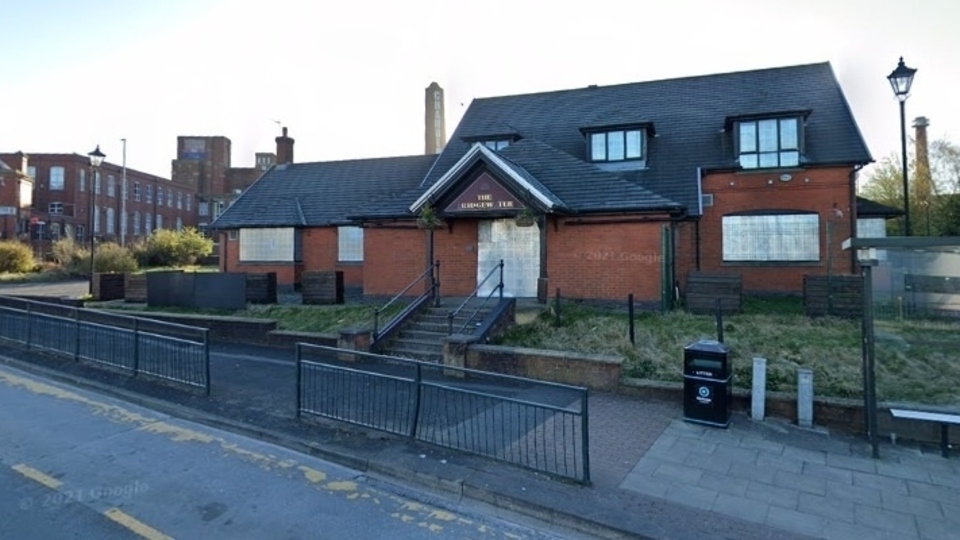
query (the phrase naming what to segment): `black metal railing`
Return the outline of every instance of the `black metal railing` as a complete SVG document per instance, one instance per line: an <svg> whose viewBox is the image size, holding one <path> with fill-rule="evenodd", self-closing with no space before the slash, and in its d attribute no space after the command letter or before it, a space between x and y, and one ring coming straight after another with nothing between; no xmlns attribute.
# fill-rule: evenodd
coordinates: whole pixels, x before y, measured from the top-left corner
<svg viewBox="0 0 960 540"><path fill-rule="evenodd" d="M420 441L478 455L589 484L588 389L566 385L362 352L301 343L297 345L296 409L298 418L306 414L337 420L416 439Z"/></svg>
<svg viewBox="0 0 960 540"><path fill-rule="evenodd" d="M439 305L440 269L440 261L438 260L433 264L384 305L374 310L372 338L375 342L382 335L386 334L392 327L401 322L427 300L433 300L435 304ZM419 283L425 283L424 291L420 294L386 324L381 331L380 324L380 317Z"/></svg>
<svg viewBox="0 0 960 540"><path fill-rule="evenodd" d="M479 315L488 302L493 296L494 293L499 293L499 300L503 300L503 291L504 287L503 278L503 273L504 261L501 259L495 267L491 269L470 295L455 309L448 312L448 334L454 334L454 320L473 298L479 298L479 291L494 274L495 272L499 271L499 282L484 298L482 302L474 308L463 324L457 329L457 333L462 333Z"/></svg>
<svg viewBox="0 0 960 540"><path fill-rule="evenodd" d="M210 388L210 353L208 329L112 313L9 297L0 297L0 339L22 344L27 348L51 352L131 372L134 376L146 375L189 386L202 388L209 396Z"/></svg>

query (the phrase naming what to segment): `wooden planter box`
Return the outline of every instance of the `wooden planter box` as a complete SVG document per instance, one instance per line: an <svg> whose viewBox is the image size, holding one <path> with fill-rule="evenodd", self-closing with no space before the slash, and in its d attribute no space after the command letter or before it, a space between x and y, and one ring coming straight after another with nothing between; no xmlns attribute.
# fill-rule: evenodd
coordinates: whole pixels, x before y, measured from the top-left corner
<svg viewBox="0 0 960 540"><path fill-rule="evenodd" d="M722 273L691 272L687 279L685 302L685 307L690 313L699 314L712 314L716 312L717 299L721 300L721 309L724 314L737 313L741 310L742 296L742 278L741 274Z"/></svg>
<svg viewBox="0 0 960 540"><path fill-rule="evenodd" d="M246 300L251 303L266 304L273 304L277 303L277 275L274 271L267 273L252 273L246 274Z"/></svg>
<svg viewBox="0 0 960 540"><path fill-rule="evenodd" d="M121 299L125 297L125 274L101 273L95 273L93 281L93 300L106 301Z"/></svg>
<svg viewBox="0 0 960 540"><path fill-rule="evenodd" d="M130 302L145 303L147 300L147 283L146 274L129 274L124 274L124 295L125 301Z"/></svg>
<svg viewBox="0 0 960 540"><path fill-rule="evenodd" d="M344 303L344 284L342 271L315 271L311 272L304 272L301 278L301 284L302 302L305 304L340 304Z"/></svg>

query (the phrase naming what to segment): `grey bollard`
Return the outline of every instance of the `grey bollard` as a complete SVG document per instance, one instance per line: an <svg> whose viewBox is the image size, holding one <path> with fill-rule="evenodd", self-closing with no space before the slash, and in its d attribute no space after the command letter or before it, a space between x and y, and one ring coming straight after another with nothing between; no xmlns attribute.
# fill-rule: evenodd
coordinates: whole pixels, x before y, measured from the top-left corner
<svg viewBox="0 0 960 540"><path fill-rule="evenodd" d="M813 372L809 369L798 369L797 411L798 419L798 425L805 427L812 427L813 423Z"/></svg>
<svg viewBox="0 0 960 540"><path fill-rule="evenodd" d="M766 359L761 357L754 357L753 362L752 391L751 418L760 421L764 421L765 411L765 397L766 375Z"/></svg>

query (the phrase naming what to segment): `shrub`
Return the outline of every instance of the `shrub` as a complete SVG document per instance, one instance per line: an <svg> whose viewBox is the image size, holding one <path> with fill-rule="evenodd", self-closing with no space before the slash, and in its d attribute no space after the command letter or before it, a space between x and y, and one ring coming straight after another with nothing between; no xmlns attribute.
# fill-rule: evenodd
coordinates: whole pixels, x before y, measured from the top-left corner
<svg viewBox="0 0 960 540"><path fill-rule="evenodd" d="M90 258L89 251L79 244L75 243L73 239L64 239L58 241L53 244L51 254L52 259L62 267L67 272L72 275L85 275L89 274L89 268Z"/></svg>
<svg viewBox="0 0 960 540"><path fill-rule="evenodd" d="M0 241L0 272L19 273L24 273L32 271L35 267L35 263L32 251L28 245L15 241Z"/></svg>
<svg viewBox="0 0 960 540"><path fill-rule="evenodd" d="M133 248L134 255L142 266L184 266L194 264L199 257L210 255L213 249L213 242L199 233L196 229L186 228L179 232L167 229L156 230L142 242Z"/></svg>
<svg viewBox="0 0 960 540"><path fill-rule="evenodd" d="M138 270L138 264L130 250L115 243L105 243L97 246L94 259L94 263L95 271L99 273L121 273L134 272Z"/></svg>

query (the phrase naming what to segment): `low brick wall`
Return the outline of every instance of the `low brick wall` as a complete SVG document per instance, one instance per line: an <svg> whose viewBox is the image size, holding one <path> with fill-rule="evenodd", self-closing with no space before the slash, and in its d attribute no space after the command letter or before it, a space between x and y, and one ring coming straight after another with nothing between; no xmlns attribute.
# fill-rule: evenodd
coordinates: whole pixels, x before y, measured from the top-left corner
<svg viewBox="0 0 960 540"><path fill-rule="evenodd" d="M814 397L813 425L825 427L831 430L857 435L865 435L865 415L861 400L819 397ZM938 424L892 418L888 410L891 405L880 403L878 407L878 434L887 441L893 433L897 439L936 444L941 440ZM640 398L683 403L683 384L630 378L622 380L617 393ZM765 405L766 415L793 421L797 419L796 394L781 392L768 392ZM731 410L750 413L751 405L750 391L734 388ZM960 430L954 428L950 433L950 439L953 444L960 444Z"/></svg>
<svg viewBox="0 0 960 540"><path fill-rule="evenodd" d="M293 349L297 343L307 343L332 347L338 346L338 336L333 334L322 334L318 333L275 330L267 333L265 344L273 347Z"/></svg>
<svg viewBox="0 0 960 540"><path fill-rule="evenodd" d="M268 333L276 330L276 321L271 320L233 317L212 317L208 315L176 314L149 312L124 312L128 315L134 314L141 317L210 329L210 339L216 341L237 342L255 344L268 344Z"/></svg>
<svg viewBox="0 0 960 540"><path fill-rule="evenodd" d="M611 392L615 392L618 388L622 361L619 357L570 353L559 351L517 348L488 345L470 345L467 352L466 368L491 371L499 373L579 386L586 386L592 389Z"/></svg>

